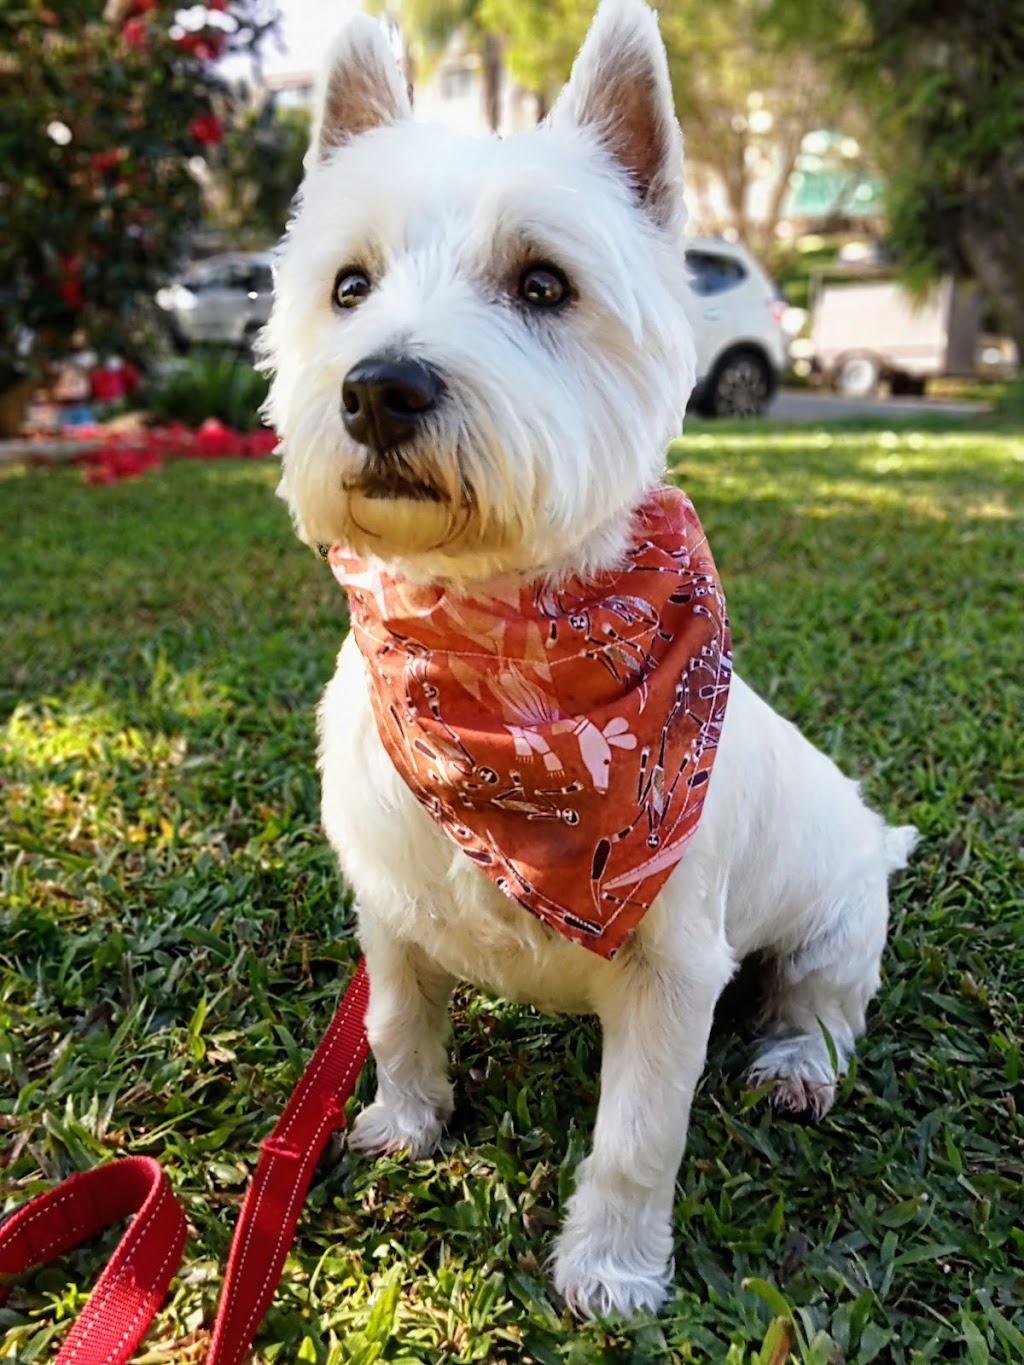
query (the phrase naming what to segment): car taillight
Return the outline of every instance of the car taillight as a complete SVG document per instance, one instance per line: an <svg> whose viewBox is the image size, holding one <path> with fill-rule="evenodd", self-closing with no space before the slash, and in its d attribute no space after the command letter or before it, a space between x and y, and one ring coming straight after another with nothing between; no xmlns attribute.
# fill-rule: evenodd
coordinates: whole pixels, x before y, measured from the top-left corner
<svg viewBox="0 0 1024 1365"><path fill-rule="evenodd" d="M786 310L787 305L782 301L772 296L768 301L769 308L776 325L781 327Z"/></svg>

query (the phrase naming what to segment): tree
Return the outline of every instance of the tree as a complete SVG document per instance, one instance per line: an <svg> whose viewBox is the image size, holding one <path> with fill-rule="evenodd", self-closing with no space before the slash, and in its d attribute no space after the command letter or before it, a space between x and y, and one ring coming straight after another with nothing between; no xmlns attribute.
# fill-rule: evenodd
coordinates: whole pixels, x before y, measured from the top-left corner
<svg viewBox="0 0 1024 1365"><path fill-rule="evenodd" d="M257 249L280 237L285 227L292 200L303 176L303 159L310 140L310 116L305 109L279 108L271 97L261 107L249 107L226 127L223 140L211 153L208 215L213 224L223 230L236 246Z"/></svg>
<svg viewBox="0 0 1024 1365"><path fill-rule="evenodd" d="M204 207L194 168L221 139L229 98L213 62L224 51L251 48L275 21L273 0L210 0L198 14L202 27L185 28L172 0L109 0L105 13L91 0L9 0L0 15L0 391L24 396L51 360L80 345L139 357L146 307L175 264L189 233L199 222Z"/></svg>
<svg viewBox="0 0 1024 1365"><path fill-rule="evenodd" d="M721 0L712 6L693 0L676 0L662 7L659 14L691 176L696 182L718 177L728 202L728 225L763 251L770 248L804 136L837 120L842 109L813 55L785 52L762 30L763 0ZM593 14L592 0L480 0L480 21L505 35L505 57L512 75L526 88L537 93L539 109L544 112L564 82ZM754 188L760 180L767 189L755 211Z"/></svg>
<svg viewBox="0 0 1024 1365"><path fill-rule="evenodd" d="M409 46L412 58L409 79L431 68L443 54L450 39L455 33L462 33L481 57L483 80L483 111L488 128L497 133L501 123L504 64L502 40L484 19L482 0L397 0L397 6L386 0L379 8L396 18Z"/></svg>
<svg viewBox="0 0 1024 1365"><path fill-rule="evenodd" d="M829 64L837 79L859 94L870 115L870 147L888 183L887 200L891 240L912 279L920 282L947 273L972 276L981 285L997 317L1024 357L1024 4L983 0L821 0L811 9L798 0L774 0L774 20L793 51L808 52Z"/></svg>

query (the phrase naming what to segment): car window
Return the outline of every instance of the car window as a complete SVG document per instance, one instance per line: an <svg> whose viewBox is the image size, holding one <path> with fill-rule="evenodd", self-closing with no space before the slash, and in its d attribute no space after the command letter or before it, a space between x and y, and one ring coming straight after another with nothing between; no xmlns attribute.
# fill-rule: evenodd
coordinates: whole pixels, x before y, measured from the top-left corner
<svg viewBox="0 0 1024 1365"><path fill-rule="evenodd" d="M184 278L185 285L193 292L198 293L218 285L220 281L218 273L215 269L205 268L201 269L188 271Z"/></svg>
<svg viewBox="0 0 1024 1365"><path fill-rule="evenodd" d="M251 268L247 263L239 261L228 261L202 267L188 274L185 281L188 288L196 293L217 289L248 289Z"/></svg>
<svg viewBox="0 0 1024 1365"><path fill-rule="evenodd" d="M732 256L700 250L688 250L686 254L686 260L691 272L691 286L696 294L703 296L718 294L737 286L745 279L747 272L741 263Z"/></svg>

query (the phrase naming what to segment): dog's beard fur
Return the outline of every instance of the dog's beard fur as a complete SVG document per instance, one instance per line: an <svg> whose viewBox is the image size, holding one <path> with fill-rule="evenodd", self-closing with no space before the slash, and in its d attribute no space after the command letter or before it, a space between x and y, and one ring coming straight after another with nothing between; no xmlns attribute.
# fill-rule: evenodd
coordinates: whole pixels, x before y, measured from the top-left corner
<svg viewBox="0 0 1024 1365"><path fill-rule="evenodd" d="M610 159L600 134L569 110L548 125L503 143L474 141L449 131L397 121L373 129L312 161L279 260L273 314L262 341L264 364L275 372L266 411L285 447L281 490L301 538L311 544L340 542L358 553L383 558L410 577L466 584L505 573L588 572L618 558L628 537L629 514L662 471L664 446L677 434L694 380L694 350L684 306L687 294L681 203L666 229L638 208L628 180ZM427 363L441 376L446 395L413 441L383 455L350 438L342 422L341 386L352 365L385 351ZM573 297L558 310L532 309L515 294L522 270L538 262L553 262L567 274ZM365 301L348 312L331 307L335 276L350 263L366 270L374 284Z"/></svg>

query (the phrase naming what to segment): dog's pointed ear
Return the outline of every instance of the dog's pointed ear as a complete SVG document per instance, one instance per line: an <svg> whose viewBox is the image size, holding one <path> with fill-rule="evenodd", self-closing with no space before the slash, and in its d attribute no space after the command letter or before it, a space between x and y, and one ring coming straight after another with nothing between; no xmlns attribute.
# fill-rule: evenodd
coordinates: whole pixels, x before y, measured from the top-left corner
<svg viewBox="0 0 1024 1365"><path fill-rule="evenodd" d="M372 128L402 120L412 115L409 96L395 56L381 25L366 15L361 14L352 18L341 31L330 48L321 79L318 106L311 148L314 158L322 160L354 137Z"/></svg>
<svg viewBox="0 0 1024 1365"><path fill-rule="evenodd" d="M685 225L682 139L676 117L665 48L659 33L656 15L642 0L602 0L569 77L551 113L552 126L588 127L598 134L609 153L628 174L641 206L658 225L674 235L681 233Z"/></svg>

